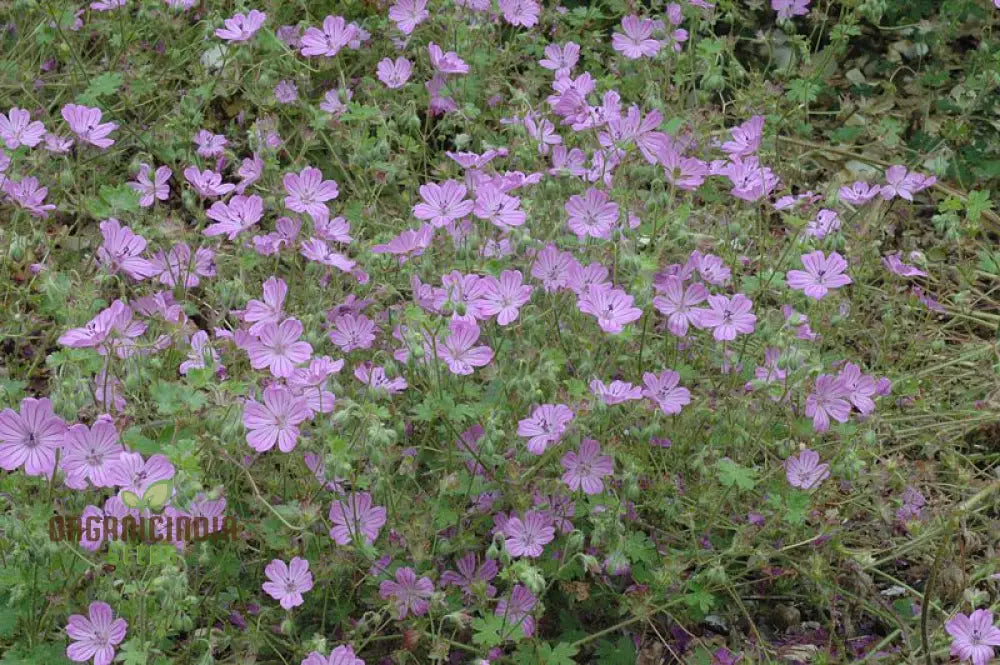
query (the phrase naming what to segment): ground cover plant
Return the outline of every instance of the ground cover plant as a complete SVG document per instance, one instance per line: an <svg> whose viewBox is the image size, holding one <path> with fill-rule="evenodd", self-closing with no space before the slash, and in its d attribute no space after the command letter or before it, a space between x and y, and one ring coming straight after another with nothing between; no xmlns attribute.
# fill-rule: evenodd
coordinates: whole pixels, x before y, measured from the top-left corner
<svg viewBox="0 0 1000 665"><path fill-rule="evenodd" d="M1000 221L990 197L1000 183L1000 7L989 0L707 0L539 3L534 0L130 1L9 0L0 5L0 663L363 665L381 663L665 664L990 663L999 644L1000 402Z"/></svg>

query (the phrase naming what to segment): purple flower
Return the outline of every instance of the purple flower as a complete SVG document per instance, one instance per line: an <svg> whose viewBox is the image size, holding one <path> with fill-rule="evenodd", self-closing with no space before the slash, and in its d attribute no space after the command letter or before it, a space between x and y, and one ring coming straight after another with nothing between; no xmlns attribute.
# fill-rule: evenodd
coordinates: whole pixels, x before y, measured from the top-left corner
<svg viewBox="0 0 1000 665"><path fill-rule="evenodd" d="M732 157L746 157L752 155L758 150L761 140L765 118L759 115L755 115L740 125L730 130L731 140L722 144L721 149Z"/></svg>
<svg viewBox="0 0 1000 665"><path fill-rule="evenodd" d="M506 22L514 26L521 26L530 28L538 23L539 16L541 8L535 0L499 0L499 7Z"/></svg>
<svg viewBox="0 0 1000 665"><path fill-rule="evenodd" d="M62 456L60 464L67 475L67 485L76 489L86 489L88 479L96 487L113 487L114 483L110 471L111 467L117 462L121 453L125 451L119 440L119 435L110 417L105 415L98 418L90 429L84 424L71 425L65 432Z"/></svg>
<svg viewBox="0 0 1000 665"><path fill-rule="evenodd" d="M279 450L286 453L295 448L300 431L298 425L309 418L311 413L304 398L296 396L287 388L278 384L272 384L263 391L263 405L249 398L244 405L243 423L248 431L246 437L247 443L258 452L264 452L271 449L277 443Z"/></svg>
<svg viewBox="0 0 1000 665"><path fill-rule="evenodd" d="M622 403L626 401L641 399L642 393L641 387L635 386L627 382L616 380L607 385L598 379L595 379L590 382L590 389L592 393L600 398L602 402L608 405L612 405Z"/></svg>
<svg viewBox="0 0 1000 665"><path fill-rule="evenodd" d="M658 375L647 371L642 375L645 386L641 394L656 403L663 412L668 415L674 415L681 412L682 408L691 402L689 389L678 386L680 377L678 373L667 368Z"/></svg>
<svg viewBox="0 0 1000 665"><path fill-rule="evenodd" d="M636 59L655 56L661 48L661 43L657 40L651 38L654 27L654 21L650 19L641 19L633 14L623 18L621 22L622 33L615 32L612 36L612 48L621 53L628 59Z"/></svg>
<svg viewBox="0 0 1000 665"><path fill-rule="evenodd" d="M891 272L902 277L916 277L920 276L924 277L928 276L927 273L911 265L905 263L901 260L898 252L883 257L882 261L884 266Z"/></svg>
<svg viewBox="0 0 1000 665"><path fill-rule="evenodd" d="M161 283L171 287L181 284L186 288L194 288L200 284L200 277L213 277L217 274L214 262L215 253L211 249L205 248L198 248L194 254L193 259L190 247L184 243L180 243L173 246L168 253L158 252L152 257L151 262L157 270L158 278Z"/></svg>
<svg viewBox="0 0 1000 665"><path fill-rule="evenodd" d="M151 169L150 164L142 163L135 183L130 181L127 185L141 195L139 203L141 207L151 207L156 200L165 201L169 196L170 188L167 183L174 173L168 166L161 166L156 169L151 180L149 176Z"/></svg>
<svg viewBox="0 0 1000 665"><path fill-rule="evenodd" d="M561 251L553 245L549 245L538 253L531 271L531 276L543 282L543 288L546 293L551 293L567 286L571 267L575 260L571 253Z"/></svg>
<svg viewBox="0 0 1000 665"><path fill-rule="evenodd" d="M973 611L970 616L959 613L945 624L946 631L953 637L950 654L956 656L963 660L971 660L974 665L986 665L994 656L993 646L1000 646L1000 630L993 625L993 615L991 611L981 609Z"/></svg>
<svg viewBox="0 0 1000 665"><path fill-rule="evenodd" d="M862 373L858 365L847 362L837 377L843 382L849 400L861 414L868 414L874 411L875 405L871 397L876 394L876 386L874 377Z"/></svg>
<svg viewBox="0 0 1000 665"><path fill-rule="evenodd" d="M530 615L537 602L536 598L526 586L516 585L513 589L509 599L505 597L499 601L495 610L495 615L503 618L506 624L521 627L524 637L531 637L535 631L535 619Z"/></svg>
<svg viewBox="0 0 1000 665"><path fill-rule="evenodd" d="M451 333L444 341L438 343L437 350L439 357L446 362L451 372L458 375L467 375L472 373L474 367L481 367L489 364L493 357L493 352L490 347L483 345L476 346L480 336L480 329L475 323L459 320L452 320L449 326Z"/></svg>
<svg viewBox="0 0 1000 665"><path fill-rule="evenodd" d="M806 489L811 489L817 486L824 480L829 477L829 464L820 464L820 458L817 452L804 448L797 457L793 456L785 460L786 477L791 486Z"/></svg>
<svg viewBox="0 0 1000 665"><path fill-rule="evenodd" d="M329 339L345 353L349 352L355 349L370 349L376 337L376 327L374 322L365 315L344 314L333 318L334 329L329 333Z"/></svg>
<svg viewBox="0 0 1000 665"><path fill-rule="evenodd" d="M252 299L248 302L243 315L243 320L251 325L248 332L253 335L258 335L267 323L275 324L279 323L283 317L283 305L288 292L287 283L282 279L272 276L263 283L263 301Z"/></svg>
<svg viewBox="0 0 1000 665"><path fill-rule="evenodd" d="M668 317L667 327L670 332L679 337L684 337L687 333L690 324L700 326L696 306L708 299L709 293L705 286L699 283L693 283L685 289L682 281L678 276L668 275L656 283L656 288L662 294L654 297L653 302L658 311Z"/></svg>
<svg viewBox="0 0 1000 665"><path fill-rule="evenodd" d="M583 439L578 452L569 451L560 461L565 471L561 478L573 491L581 489L588 495L600 494L604 488L602 477L613 474L613 462L610 456L600 455L600 444L594 439Z"/></svg>
<svg viewBox="0 0 1000 665"><path fill-rule="evenodd" d="M144 494L147 488L156 482L173 478L176 472L174 467L165 455L157 454L144 461L141 454L137 453L122 452L118 455L118 460L109 467L108 474L108 479L116 486L139 495Z"/></svg>
<svg viewBox="0 0 1000 665"><path fill-rule="evenodd" d="M0 412L0 468L10 471L22 466L28 476L50 476L54 470L56 451L62 446L66 426L65 422L54 413L51 402L48 398L26 398L21 402L19 413L8 408Z"/></svg>
<svg viewBox="0 0 1000 665"><path fill-rule="evenodd" d="M397 89L402 87L409 80L412 70L412 63L407 59L403 57L398 57L394 60L387 58L383 58L377 65L377 75L378 79L391 89Z"/></svg>
<svg viewBox="0 0 1000 665"><path fill-rule="evenodd" d="M115 274L120 270L136 280L142 280L156 275L157 271L151 262L141 256L147 245L147 241L143 236L136 234L127 226L122 226L117 219L111 218L99 224L104 241L97 253L98 260L109 269L110 274Z"/></svg>
<svg viewBox="0 0 1000 665"><path fill-rule="evenodd" d="M847 263L839 253L833 251L828 258L820 249L801 256L801 260L806 270L792 270L787 272L787 282L789 287L795 290L803 290L806 296L818 300L824 297L830 289L837 288L852 283L852 279L843 272L847 269Z"/></svg>
<svg viewBox="0 0 1000 665"><path fill-rule="evenodd" d="M339 545L345 545L353 542L360 534L366 543L370 545L377 539L381 529L386 522L387 513L385 507L373 506L371 493L350 493L346 498L334 500L329 512L329 518L334 525L329 534Z"/></svg>
<svg viewBox="0 0 1000 665"><path fill-rule="evenodd" d="M418 229L412 229L404 231L385 244L378 244L371 247L370 251L374 254L388 253L398 256L400 263L405 262L409 256L419 256L430 244L433 238L435 230L433 224L424 224Z"/></svg>
<svg viewBox="0 0 1000 665"><path fill-rule="evenodd" d="M203 197L215 197L222 196L231 192L237 188L237 185L230 183L223 183L221 174L211 170L200 171L194 166L189 166L183 172L184 177L194 188L197 193Z"/></svg>
<svg viewBox="0 0 1000 665"><path fill-rule="evenodd" d="M472 212L476 217L489 221L502 230L506 231L513 227L522 226L526 220L526 213L520 209L520 198L507 195L504 190L493 184L483 184L477 188L475 204Z"/></svg>
<svg viewBox="0 0 1000 665"><path fill-rule="evenodd" d="M39 121L31 122L29 111L13 106L6 115L0 114L0 137L8 149L14 150L21 146L34 147L41 142L46 132L44 125Z"/></svg>
<svg viewBox="0 0 1000 665"><path fill-rule="evenodd" d="M209 343L209 337L207 331L199 330L190 338L190 348L187 359L180 364L179 371L182 375L187 375L187 373L193 369L201 369L206 367L206 355L210 356L212 361L216 366L216 372L220 374L226 369L221 365L218 352L213 349Z"/></svg>
<svg viewBox="0 0 1000 665"><path fill-rule="evenodd" d="M312 352L311 344L303 341L298 341L303 331L302 324L297 319L288 318L279 325L268 323L263 326L258 339L251 341L246 347L253 369L268 368L275 377L282 378L291 376L296 365L308 360Z"/></svg>
<svg viewBox="0 0 1000 665"><path fill-rule="evenodd" d="M808 7L811 0L771 0L771 8L777 12L777 18L780 20L788 20L794 17L808 14Z"/></svg>
<svg viewBox="0 0 1000 665"><path fill-rule="evenodd" d="M447 180L440 184L430 183L420 186L419 191L423 202L415 205L412 212L419 219L428 221L435 227L442 227L469 214L475 205L473 201L465 199L466 187L454 180Z"/></svg>
<svg viewBox="0 0 1000 665"><path fill-rule="evenodd" d="M322 655L318 652L312 652L302 661L300 665L366 665L364 660L357 657L352 647L348 645L342 645L333 649L328 657Z"/></svg>
<svg viewBox="0 0 1000 665"><path fill-rule="evenodd" d="M484 278L485 290L478 302L478 309L481 314L488 316L497 316L497 323L503 327L518 319L520 307L529 302L534 287L528 285L524 285L522 273L518 270L506 270L501 273L500 279L491 276Z"/></svg>
<svg viewBox="0 0 1000 665"><path fill-rule="evenodd" d="M315 222L329 218L329 210L325 202L338 198L339 190L337 182L333 180L324 180L322 172L316 168L307 165L300 173L286 173L283 178L283 185L288 194L284 200L285 206L291 211L309 214Z"/></svg>
<svg viewBox="0 0 1000 665"><path fill-rule="evenodd" d="M752 302L742 294L736 294L730 298L723 295L714 295L707 298L710 309L698 310L698 322L701 327L713 329L713 336L718 341L726 341L735 339L738 334L749 334L755 330L756 317L752 312Z"/></svg>
<svg viewBox="0 0 1000 665"><path fill-rule="evenodd" d="M408 384L404 378L400 377L389 379L386 374L384 367L378 366L374 366L369 360L355 367L353 374L358 380L373 390L383 390L390 394L396 394L406 389Z"/></svg>
<svg viewBox="0 0 1000 665"><path fill-rule="evenodd" d="M633 305L634 301L633 297L622 290L603 285L595 285L585 294L578 299L578 309L582 312L596 317L602 330L611 334L619 334L624 330L624 326L639 319L643 311Z"/></svg>
<svg viewBox="0 0 1000 665"><path fill-rule="evenodd" d="M779 349L772 347L765 348L764 364L755 368L755 378L765 383L770 383L778 381L784 381L787 374L785 370L779 368L778 363L781 353Z"/></svg>
<svg viewBox="0 0 1000 665"><path fill-rule="evenodd" d="M301 55L308 57L314 57L318 56L333 57L344 47L356 38L358 30L356 25L347 23L344 17L328 15L323 21L322 30L315 27L310 27L306 30L301 39Z"/></svg>
<svg viewBox="0 0 1000 665"><path fill-rule="evenodd" d="M520 437L528 437L527 448L532 454L541 455L549 445L558 442L564 433L569 422L573 420L574 416L573 412L565 404L542 404L533 411L531 417L519 421L517 433Z"/></svg>
<svg viewBox="0 0 1000 665"><path fill-rule="evenodd" d="M48 193L48 187L40 187L37 178L30 176L17 181L13 179L0 176L2 183L2 190L12 199L14 203L28 211L32 216L44 219L48 217L49 211L57 209L54 204L45 204L44 201Z"/></svg>
<svg viewBox="0 0 1000 665"><path fill-rule="evenodd" d="M298 98L298 89L294 82L286 80L282 80L274 87L274 94L277 101L284 104L290 104L295 102Z"/></svg>
<svg viewBox="0 0 1000 665"><path fill-rule="evenodd" d="M455 562L457 571L448 570L443 573L440 580L441 586L453 585L461 588L465 596L474 596L474 587L482 588L487 597L494 597L497 588L488 583L498 574L498 567L496 561L492 559L486 559L481 565L477 565L477 558L475 552L469 552Z"/></svg>
<svg viewBox="0 0 1000 665"><path fill-rule="evenodd" d="M309 561L295 556L288 564L279 559L272 560L265 569L265 574L269 580L262 585L263 590L280 603L281 607L288 610L304 603L302 595L313 588L313 578L309 568Z"/></svg>
<svg viewBox="0 0 1000 665"><path fill-rule="evenodd" d="M908 171L904 165L895 165L888 168L885 173L886 184L881 187L880 192L883 199L890 200L897 196L912 202L914 194L921 190L934 184L937 179L933 176L926 177L917 173Z"/></svg>
<svg viewBox="0 0 1000 665"><path fill-rule="evenodd" d="M841 200L847 203L858 206L863 205L880 194L880 187L876 185L871 185L862 181L857 181L849 186L840 187L839 194Z"/></svg>
<svg viewBox="0 0 1000 665"><path fill-rule="evenodd" d="M823 374L816 379L814 390L807 396L805 414L813 419L813 426L815 431L824 432L829 429L831 417L841 423L846 422L850 414L851 406L847 399L849 392L842 378L831 375Z"/></svg>
<svg viewBox="0 0 1000 665"><path fill-rule="evenodd" d="M544 58L539 61L539 65L546 69L553 70L556 72L556 76L569 73L579 60L580 46L574 42L570 41L563 45L555 44L549 44L544 51Z"/></svg>
<svg viewBox="0 0 1000 665"><path fill-rule="evenodd" d="M257 195L246 196L242 195L234 195L228 203L220 201L214 202L205 215L209 218L217 222L208 226L202 231L203 235L210 237L226 234L229 240L233 240L240 234L258 223L263 215L263 199Z"/></svg>
<svg viewBox="0 0 1000 665"><path fill-rule="evenodd" d="M469 66L453 51L444 52L436 43L430 42L428 46L428 51L433 68L442 74L466 74L469 70Z"/></svg>
<svg viewBox="0 0 1000 665"><path fill-rule="evenodd" d="M426 8L427 4L427 0L398 0L389 8L388 17L395 23L397 28L405 35L410 35L418 24L429 18L430 13Z"/></svg>
<svg viewBox="0 0 1000 665"><path fill-rule="evenodd" d="M125 639L128 623L122 618L115 619L113 609L106 603L97 601L90 604L88 612L90 618L75 614L70 616L66 628L67 634L73 642L67 647L66 654L68 658L76 662L85 662L93 658L93 665L109 665L115 657L115 647Z"/></svg>
<svg viewBox="0 0 1000 665"><path fill-rule="evenodd" d="M605 192L590 187L584 194L571 196L565 205L565 209L569 216L568 225L580 240L589 237L601 239L609 239L611 230L617 222L619 211L618 205L610 200Z"/></svg>
<svg viewBox="0 0 1000 665"><path fill-rule="evenodd" d="M67 104L62 108L61 115L78 138L103 150L113 145L115 141L106 136L119 127L116 123L101 123L102 111L98 108L94 108L73 104Z"/></svg>
<svg viewBox="0 0 1000 665"><path fill-rule="evenodd" d="M249 40L262 26L267 16L266 14L257 10L251 10L246 14L238 13L224 21L224 28L216 29L215 35L221 39L233 42L241 42Z"/></svg>
<svg viewBox="0 0 1000 665"><path fill-rule="evenodd" d="M554 540L554 528L549 517L539 512L533 511L527 511L522 518L512 517L504 524L503 532L506 537L505 542L507 550L511 556L516 557L524 556L536 558L542 554L544 545Z"/></svg>
<svg viewBox="0 0 1000 665"><path fill-rule="evenodd" d="M427 577L422 577L418 579L414 570L408 567L400 567L395 574L395 580L383 580L380 585L379 596L384 599L392 598L396 605L399 620L404 619L410 612L417 617L426 614L429 604L428 598L433 594L433 582Z"/></svg>

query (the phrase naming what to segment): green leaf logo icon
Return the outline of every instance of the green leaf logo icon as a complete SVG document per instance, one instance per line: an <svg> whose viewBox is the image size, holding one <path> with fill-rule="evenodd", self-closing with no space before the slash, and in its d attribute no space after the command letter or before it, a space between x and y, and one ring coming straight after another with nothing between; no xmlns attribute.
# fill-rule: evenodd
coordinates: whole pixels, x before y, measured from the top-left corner
<svg viewBox="0 0 1000 665"><path fill-rule="evenodd" d="M163 508L171 496L172 484L170 480L162 480L154 483L149 486L141 497L133 492L126 490L122 492L121 497L123 502L128 508L139 509L148 508L152 510L159 510Z"/></svg>

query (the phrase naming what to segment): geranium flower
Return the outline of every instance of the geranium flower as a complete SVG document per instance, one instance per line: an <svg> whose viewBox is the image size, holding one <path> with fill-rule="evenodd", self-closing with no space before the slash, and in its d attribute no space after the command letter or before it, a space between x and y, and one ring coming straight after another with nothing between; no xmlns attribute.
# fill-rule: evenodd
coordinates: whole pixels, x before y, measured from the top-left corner
<svg viewBox="0 0 1000 665"><path fill-rule="evenodd" d="M113 145L115 141L106 136L119 127L117 124L112 122L101 124L102 112L99 108L94 108L73 104L67 104L61 110L61 115L78 138L103 150Z"/></svg>
<svg viewBox="0 0 1000 665"><path fill-rule="evenodd" d="M262 26L267 17L266 13L253 9L246 14L238 13L224 21L224 27L215 30L215 35L221 39L233 42L241 42L246 41L253 37Z"/></svg>
<svg viewBox="0 0 1000 665"><path fill-rule="evenodd" d="M527 511L522 519L517 517L511 517L504 526L505 544L508 553L514 557L525 556L535 558L541 556L545 544L551 542L554 538L554 529L549 518L536 511Z"/></svg>
<svg viewBox="0 0 1000 665"><path fill-rule="evenodd" d="M107 603L96 601L90 604L87 617L76 614L70 616L66 628L67 634L73 642L67 647L66 654L69 659L79 663L93 659L93 665L109 665L114 659L116 646L124 640L128 626L124 619L116 618L112 609Z"/></svg>
<svg viewBox="0 0 1000 665"><path fill-rule="evenodd" d="M369 492L350 494L343 498L335 499L329 511L329 519L334 525L329 534L337 544L344 545L349 544L361 536L366 543L370 544L374 543L386 521L386 508L379 506L374 506Z"/></svg>
<svg viewBox="0 0 1000 665"><path fill-rule="evenodd" d="M54 470L56 451L62 447L66 426L65 422L54 413L51 402L48 398L26 398L21 401L19 412L7 408L0 412L0 468L10 471L23 466L26 476L50 476Z"/></svg>
<svg viewBox="0 0 1000 665"><path fill-rule="evenodd" d="M628 15L621 20L622 33L616 32L612 34L612 48L629 59L636 59L655 56L661 48L661 43L657 40L651 38L654 27L654 21L650 19L642 19L634 15Z"/></svg>
<svg viewBox="0 0 1000 665"><path fill-rule="evenodd" d="M21 146L34 147L41 142L46 132L44 125L39 121L31 121L29 111L13 106L6 115L0 114L0 137L8 149L14 150Z"/></svg>
<svg viewBox="0 0 1000 665"><path fill-rule="evenodd" d="M785 462L786 476L790 485L803 489L811 489L817 486L824 480L829 477L829 465L819 463L820 457L816 452L805 448L798 456L789 457Z"/></svg>
<svg viewBox="0 0 1000 665"><path fill-rule="evenodd" d="M568 425L574 418L573 412L564 404L544 404L535 408L530 417L519 421L517 435L528 438L527 447L532 454L541 455L550 444L556 443L560 440Z"/></svg>
<svg viewBox="0 0 1000 665"><path fill-rule="evenodd" d="M678 386L680 377L677 372L668 369L662 371L659 375L649 372L642 374L645 387L642 391L642 395L657 404L664 414L673 415L680 413L683 407L691 402L689 389Z"/></svg>
<svg viewBox="0 0 1000 665"><path fill-rule="evenodd" d="M537 602L536 598L527 587L519 584L513 588L509 598L505 597L500 599L494 612L496 616L502 617L506 624L520 627L524 636L529 638L535 634L535 619L530 615Z"/></svg>
<svg viewBox="0 0 1000 665"><path fill-rule="evenodd" d="M447 180L440 184L428 183L420 186L419 190L423 203L416 204L413 208L413 215L419 219L428 221L435 227L442 227L453 221L460 219L472 212L474 205L473 201L465 199L466 187L454 180Z"/></svg>
<svg viewBox="0 0 1000 665"><path fill-rule="evenodd" d="M843 272L847 269L847 263L839 253L833 251L828 257L820 250L800 256L806 271L796 270L788 271L786 275L788 286L793 289L804 291L806 296L818 300L824 297L830 290L852 283L852 279Z"/></svg>
<svg viewBox="0 0 1000 665"><path fill-rule="evenodd" d="M312 652L302 661L300 665L366 665L364 660L357 657L352 647L348 645L343 645L337 647L332 650L328 657L322 655L318 652Z"/></svg>
<svg viewBox="0 0 1000 665"><path fill-rule="evenodd" d="M609 239L611 230L617 222L619 211L618 205L608 197L605 192L590 187L583 196L577 195L571 196L565 205L565 209L569 216L568 225L580 240L590 237L601 239Z"/></svg>
<svg viewBox="0 0 1000 665"><path fill-rule="evenodd" d="M951 655L958 656L962 661L969 660L975 665L987 665L995 655L993 647L1000 646L1000 630L993 623L993 615L990 610L978 609L967 615L960 613L945 623L946 632L952 636Z"/></svg>
<svg viewBox="0 0 1000 665"><path fill-rule="evenodd" d="M309 560L294 556L288 564L279 559L272 560L265 569L265 574L269 580L262 585L263 590L280 603L281 607L287 610L300 605L304 602L302 594L309 591L313 588L313 578L309 568Z"/></svg>
<svg viewBox="0 0 1000 665"><path fill-rule="evenodd" d="M690 325L700 326L698 310L695 306L703 302L710 296L706 287L700 283L692 283L685 289L683 282L679 277L669 274L655 284L656 288L661 294L653 298L653 303L657 310L668 317L667 326L670 332L679 337L685 337Z"/></svg>
<svg viewBox="0 0 1000 665"><path fill-rule="evenodd" d="M139 204L142 207L151 207L156 200L164 201L169 197L170 189L168 183L173 173L169 167L161 166L156 169L151 180L149 176L151 169L149 164L141 163L139 172L136 181L127 183L129 187L138 192L141 196Z"/></svg>
<svg viewBox="0 0 1000 665"><path fill-rule="evenodd" d="M247 351L254 369L268 368L274 377L281 378L291 376L295 366L308 360L312 352L311 344L298 340L304 330L301 322L294 318L289 318L278 324L268 323L263 326L257 339L247 345Z"/></svg>
<svg viewBox="0 0 1000 665"><path fill-rule="evenodd" d="M427 0L398 0L389 8L388 17L395 23L397 28L405 35L410 35L416 27L430 16L430 12L426 8L427 4Z"/></svg>
<svg viewBox="0 0 1000 665"><path fill-rule="evenodd" d="M276 443L281 452L289 452L295 448L300 431L298 425L307 420L311 414L304 398L298 397L285 387L278 384L272 384L265 389L263 395L263 405L249 398L244 405L243 422L248 431L246 437L247 443L258 452L264 452L273 448Z"/></svg>
<svg viewBox="0 0 1000 665"><path fill-rule="evenodd" d="M322 172L316 168L307 165L300 173L286 173L283 178L283 184L288 195L284 200L286 208L295 212L306 213L315 221L329 219L329 210L325 202L338 198L339 190L337 182L333 180L324 180Z"/></svg>
<svg viewBox="0 0 1000 665"><path fill-rule="evenodd" d="M698 310L698 322L701 327L713 329L713 337L719 341L726 341L735 339L738 334L749 334L755 330L756 317L752 312L752 302L742 294L735 294L732 298L722 295L708 296L709 309Z"/></svg>
<svg viewBox="0 0 1000 665"><path fill-rule="evenodd" d="M812 417L814 430L818 432L824 432L829 429L831 417L841 423L846 422L849 418L851 407L847 399L849 393L843 379L832 375L822 374L816 380L814 390L806 397L805 416Z"/></svg>
<svg viewBox="0 0 1000 665"><path fill-rule="evenodd" d="M562 459L561 463L566 472L562 476L562 480L574 491L582 489L585 494L591 495L600 494L604 488L602 477L613 474L613 462L610 456L601 455L600 444L594 439L583 439L578 452L569 451Z"/></svg>
<svg viewBox="0 0 1000 665"><path fill-rule="evenodd" d="M489 316L497 316L497 323L503 327L518 319L520 308L530 300L533 290L532 286L523 284L523 276L519 270L504 270L499 279L491 276L484 278L485 290L478 302L478 309L480 313Z"/></svg>
<svg viewBox="0 0 1000 665"><path fill-rule="evenodd" d="M341 49L349 44L357 35L357 25L347 23L344 17L328 15L323 21L322 30L314 27L307 28L301 39L301 47L300 51L303 56L310 57L322 56L327 57L334 57Z"/></svg>
<svg viewBox="0 0 1000 665"><path fill-rule="evenodd" d="M111 466L117 462L124 448L119 440L119 434L110 417L105 415L98 418L90 428L83 424L75 424L66 429L60 464L67 475L67 486L76 489L86 489L88 480L94 487L109 487L114 486L110 472Z"/></svg>
<svg viewBox="0 0 1000 665"><path fill-rule="evenodd" d="M610 334L619 334L624 330L624 326L639 319L643 311L634 306L634 298L622 290L609 287L605 285L595 285L578 299L578 309L585 314L589 314L597 318L601 329Z"/></svg>
<svg viewBox="0 0 1000 665"><path fill-rule="evenodd" d="M610 384L606 384L598 379L594 379L589 383L591 392L598 397L607 405L612 405L634 400L641 399L642 393L642 389L629 383L618 380L614 380Z"/></svg>
<svg viewBox="0 0 1000 665"><path fill-rule="evenodd" d="M474 368L488 365L493 358L493 351L490 347L483 345L477 345L480 335L480 329L475 323L461 320L454 320L449 325L450 335L437 345L438 356L447 363L449 370L453 373L459 375L467 375L472 373Z"/></svg>
<svg viewBox="0 0 1000 665"><path fill-rule="evenodd" d="M383 580L380 585L379 596L384 599L393 599L397 610L397 618L401 620L411 613L416 616L422 616L426 613L429 606L429 599L433 593L433 582L427 577L422 577L418 579L414 570L408 567L402 567L396 570L394 580Z"/></svg>

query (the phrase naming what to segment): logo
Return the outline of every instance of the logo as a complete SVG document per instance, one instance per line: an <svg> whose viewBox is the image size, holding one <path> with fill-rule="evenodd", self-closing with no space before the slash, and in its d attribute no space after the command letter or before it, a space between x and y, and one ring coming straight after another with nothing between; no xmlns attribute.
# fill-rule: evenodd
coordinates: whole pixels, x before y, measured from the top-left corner
<svg viewBox="0 0 1000 665"><path fill-rule="evenodd" d="M172 484L169 479L152 483L146 490L141 497L130 491L124 489L121 493L121 501L129 508L141 510L146 509L154 511L159 511L165 506L171 495L172 489Z"/></svg>

